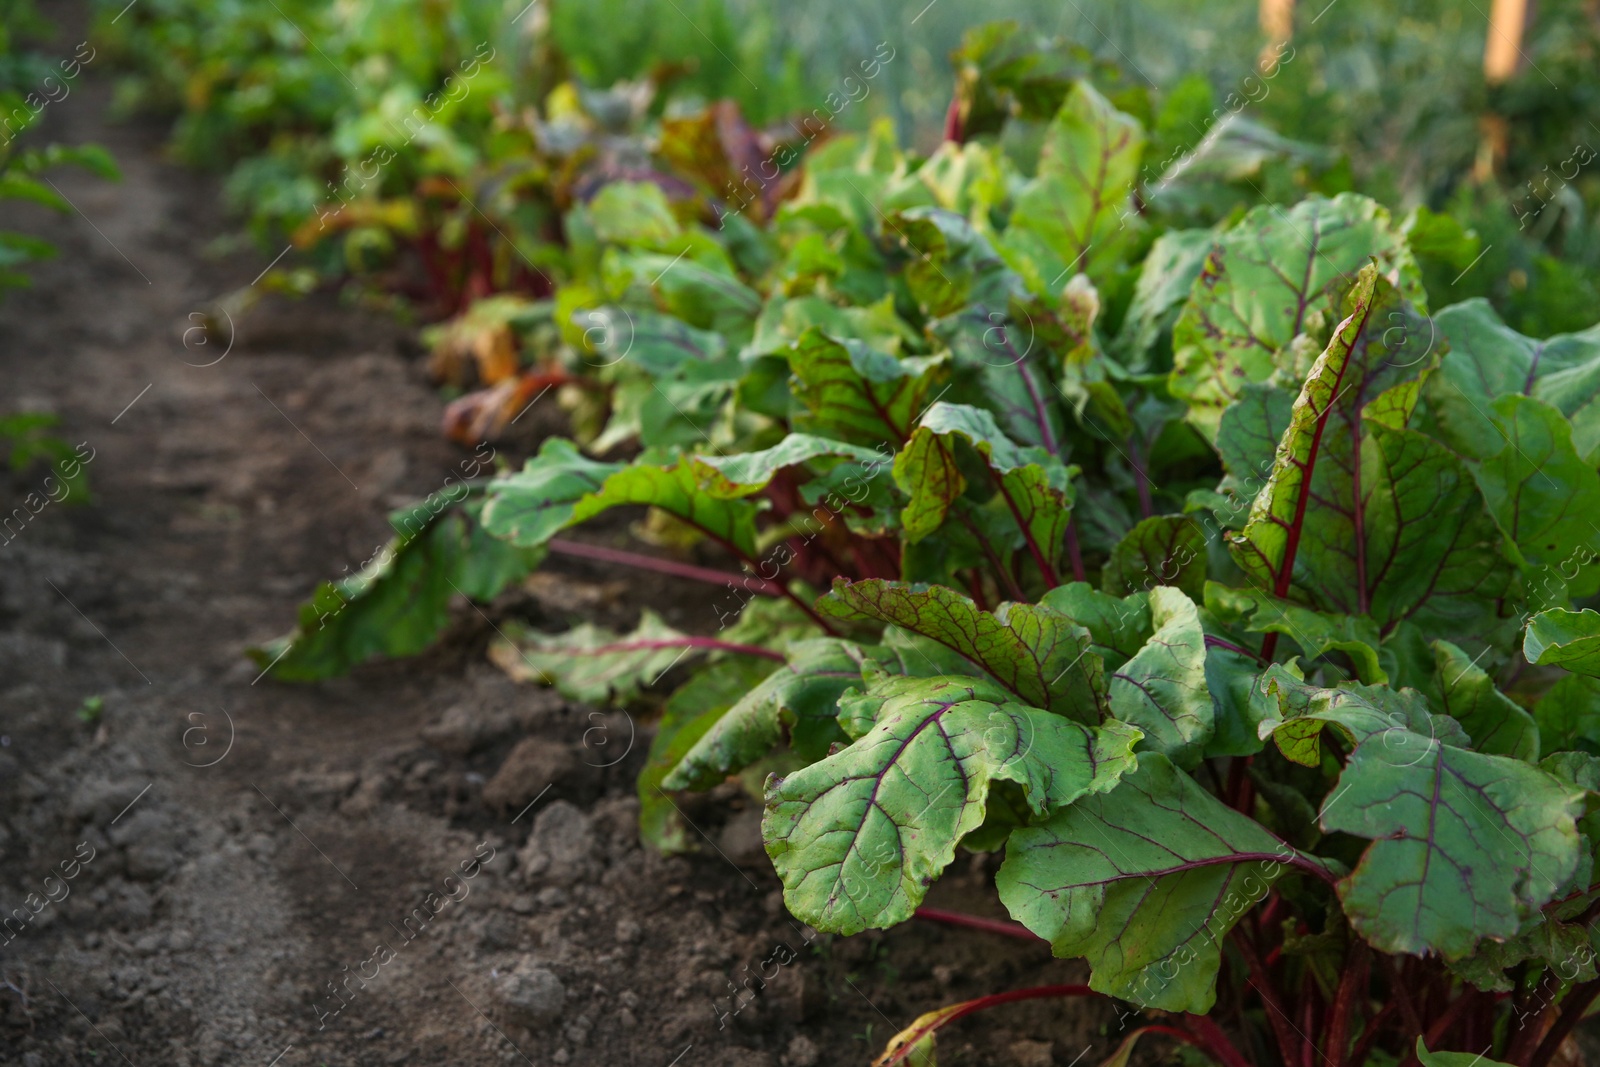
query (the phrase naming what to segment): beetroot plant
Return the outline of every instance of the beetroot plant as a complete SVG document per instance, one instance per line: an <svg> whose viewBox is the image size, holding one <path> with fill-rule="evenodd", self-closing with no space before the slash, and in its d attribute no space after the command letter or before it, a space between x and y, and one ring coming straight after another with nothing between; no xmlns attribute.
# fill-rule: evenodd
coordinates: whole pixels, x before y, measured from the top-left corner
<svg viewBox="0 0 1600 1067"><path fill-rule="evenodd" d="M594 275L564 307L569 364L610 398L573 409L585 444L552 438L525 464L397 517L398 540L360 575L323 588L295 634L258 654L282 677L321 677L370 656L419 650L447 619L453 593L489 599L553 551L716 582L697 624L678 629L651 613L628 635L585 625L559 635L505 622L495 659L587 702L635 701L665 673L674 679L639 784L645 839L663 849L694 847L668 795L740 778L763 796L765 844L794 917L844 936L910 920L959 850L1003 853L995 888L1010 916L1062 955L1088 961L1089 986L1018 990L932 1013L894 1041L881 1061L931 1063L936 1028L976 1008L1034 996L1105 995L1143 1011L1146 1031L1183 1040L1226 1067L1457 1063L1454 1052L1525 1067L1548 1065L1600 991L1591 936L1600 901L1593 873L1600 758L1600 574L1600 331L1536 340L1511 331L1482 300L1430 311L1421 268L1430 256L1471 257L1475 238L1438 215L1395 216L1351 191L1280 206L1207 178L1206 203L1231 195L1218 226L1188 229L1198 186L1255 133L1226 128L1158 175L1142 173L1147 126L1071 79L1034 85L1010 131L907 156L883 129L813 148L792 194L762 227L719 228L644 184L617 184L575 210L566 227ZM616 508L644 508L648 552L565 539L562 532Z"/></svg>

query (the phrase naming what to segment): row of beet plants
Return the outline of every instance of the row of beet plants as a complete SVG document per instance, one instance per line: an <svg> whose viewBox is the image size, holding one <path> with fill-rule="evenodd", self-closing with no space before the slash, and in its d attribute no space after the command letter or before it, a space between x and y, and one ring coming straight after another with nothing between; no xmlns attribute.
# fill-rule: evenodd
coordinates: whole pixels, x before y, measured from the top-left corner
<svg viewBox="0 0 1600 1067"><path fill-rule="evenodd" d="M761 226L723 227L676 210L657 183L614 182L571 210L564 231L594 279L560 298L561 330L587 363L584 444L552 438L526 463L395 516L396 542L359 575L320 588L294 633L257 653L280 679L325 678L367 658L417 653L447 625L454 596L491 601L555 550L712 580L702 633L682 633L648 612L633 633L504 627L495 658L587 702L631 702L664 671L675 680L639 782L644 837L660 848L690 847L669 795L741 778L764 796L763 836L792 914L819 930L848 935L909 920L958 851L1003 852L995 887L1007 911L1060 955L1088 960L1091 991L1153 1011L1146 1024L1231 1067L1409 1062L1451 1067L1454 1049L1521 1067L1546 1067L1600 991L1591 940L1600 756L1600 564L1600 331L1536 340L1509 330L1481 300L1430 309L1423 267L1461 233L1425 211L1402 220L1355 192L1251 208L1209 228L1170 228L1142 171L1145 127L1078 80L1025 152L991 138L947 142L927 159L906 155L882 129L812 149L794 189ZM562 532L618 508L650 509L639 530L699 558L568 541ZM931 1062L933 1031L970 1005L936 1011L894 1041L882 1062Z"/></svg>

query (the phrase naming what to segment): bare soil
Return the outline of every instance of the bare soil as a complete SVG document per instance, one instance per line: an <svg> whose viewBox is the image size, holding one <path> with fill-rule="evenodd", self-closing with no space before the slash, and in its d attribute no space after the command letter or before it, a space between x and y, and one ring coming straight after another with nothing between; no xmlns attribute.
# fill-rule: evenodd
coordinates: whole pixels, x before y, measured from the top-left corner
<svg viewBox="0 0 1600 1067"><path fill-rule="evenodd" d="M713 627L708 590L555 557L535 580L482 613L464 604L442 645L414 661L372 664L335 683L293 686L261 678L243 650L292 626L296 606L320 580L360 566L387 536L386 511L438 488L467 455L438 436L441 401L398 325L323 296L296 303L268 300L236 324L231 350L199 345L191 315L259 274L271 254L208 255L229 226L215 181L164 162L160 124L108 122L109 75L97 71L48 112L41 139L106 144L125 172L117 185L68 169L49 175L79 211L67 217L9 207L7 223L54 241L61 254L0 305L0 412L55 411L68 441L91 448L89 505L47 505L0 548L0 912L33 915L0 951L0 1063L169 1065L598 1064L765 1067L868 1063L892 1033L935 1006L997 990L1084 979L1041 945L917 922L883 934L811 940L787 915L755 829L760 806L732 784L685 806L701 844L697 854L666 859L638 844L633 779L651 739L648 715L576 706L547 691L511 683L483 655L499 619L511 613L554 626L576 617L629 625L642 604L693 630ZM1098 1063L1116 1048L1110 1008L1038 1000L957 1023L940 1049L942 1064ZM963 857L929 902L997 916L989 859ZM45 470L0 474L4 513L41 488ZM561 423L553 404L537 409L514 460ZM456 894L426 926L415 909ZM90 696L104 699L96 722L76 714Z"/></svg>

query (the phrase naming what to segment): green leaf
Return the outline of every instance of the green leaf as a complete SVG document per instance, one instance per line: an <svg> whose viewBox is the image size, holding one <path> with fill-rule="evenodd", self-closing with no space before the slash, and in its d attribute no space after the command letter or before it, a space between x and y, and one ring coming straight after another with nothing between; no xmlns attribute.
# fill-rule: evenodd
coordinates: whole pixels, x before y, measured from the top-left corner
<svg viewBox="0 0 1600 1067"><path fill-rule="evenodd" d="M956 678L896 679L879 684L867 696L877 704L872 730L849 747L786 777L769 779L763 830L768 852L785 887L785 902L793 915L821 930L847 934L893 925L910 917L931 883L953 859L959 838L981 825L991 784L1002 779L1019 783L1033 812L1042 816L1089 793L1108 789L1135 763L1131 751L1139 732L1112 721L1094 729L1013 701L1009 693L987 681Z"/></svg>
<svg viewBox="0 0 1600 1067"><path fill-rule="evenodd" d="M1021 281L990 244L989 240L964 217L941 208L916 207L884 218L887 236L897 237L914 257L904 270L906 286L926 317L936 318L957 312L972 303L1004 307L1012 294L1022 291Z"/></svg>
<svg viewBox="0 0 1600 1067"><path fill-rule="evenodd" d="M795 429L870 447L886 441L898 445L908 439L916 421L933 397L931 393L947 372L943 361L934 357L896 358L871 349L855 339L836 340L816 330L809 330L787 353L797 383L795 394L808 413L794 418Z"/></svg>
<svg viewBox="0 0 1600 1067"><path fill-rule="evenodd" d="M1491 515L1529 565L1561 570L1560 576L1568 577L1565 565L1593 555L1590 545L1600 538L1600 476L1593 465L1581 458L1573 444L1571 426L1561 413L1541 400L1509 394L1496 399L1491 406L1492 431L1500 445L1496 452L1479 444L1483 458L1475 474ZM1600 568L1573 568L1575 582L1565 582L1573 595L1588 595L1600 588Z"/></svg>
<svg viewBox="0 0 1600 1067"><path fill-rule="evenodd" d="M719 499L700 488L692 461L686 459L665 467L643 460L609 475L599 489L584 496L573 506L569 525L580 523L616 506L637 505L656 507L698 530L746 560L757 557L755 519L760 507L755 502L742 499Z"/></svg>
<svg viewBox="0 0 1600 1067"><path fill-rule="evenodd" d="M1106 593L1121 595L1161 585L1177 587L1191 597L1202 597L1205 585L1207 562L1205 535L1194 521L1183 515L1159 515L1144 519L1117 544L1102 572L1102 586Z"/></svg>
<svg viewBox="0 0 1600 1067"><path fill-rule="evenodd" d="M1247 382L1264 382L1278 366L1278 354L1319 315L1330 323L1344 317L1338 307L1350 277L1374 260L1385 275L1398 272L1400 291L1419 306L1423 301L1417 270L1404 238L1385 209L1369 198L1346 192L1330 200L1312 196L1288 211L1273 204L1252 209L1238 224L1220 234L1173 333L1174 365L1171 381L1172 394L1190 403L1190 420L1214 440L1221 414Z"/></svg>
<svg viewBox="0 0 1600 1067"><path fill-rule="evenodd" d="M547 438L537 455L528 459L521 471L495 479L490 484L483 519L485 528L493 535L524 547L542 545L561 529L572 524L576 505L585 495L598 491L607 478L623 469L625 464L599 462L584 456L572 442L561 438Z"/></svg>
<svg viewBox="0 0 1600 1067"><path fill-rule="evenodd" d="M1107 706L1102 664L1090 649L1090 633L1064 615L1041 605L1003 603L992 613L980 610L972 600L944 586L918 587L876 579L852 582L837 578L831 592L816 603L821 613L844 619L875 619L924 635L965 658L1023 702L1093 725L1103 719Z"/></svg>
<svg viewBox="0 0 1600 1067"><path fill-rule="evenodd" d="M1043 365L1050 356L1041 338L1041 323L1031 313L1014 304L997 306L977 304L927 325L931 334L950 349L959 386L973 384L982 404L994 412L1002 429L1012 439L1059 455L1064 432L1062 410Z"/></svg>
<svg viewBox="0 0 1600 1067"><path fill-rule="evenodd" d="M1582 792L1519 760L1465 750L1413 732L1403 745L1384 735L1366 738L1353 752L1321 816L1323 829L1373 839L1356 869L1337 886L1345 912L1354 928L1379 951L1420 955L1432 951L1454 960L1469 955L1482 938L1509 939L1570 877L1581 856L1575 818L1581 811Z"/></svg>
<svg viewBox="0 0 1600 1067"><path fill-rule="evenodd" d="M1349 656L1361 681L1368 684L1381 684L1390 680L1380 664L1379 651L1380 635L1376 623L1370 618L1321 613L1289 601L1278 599L1254 589L1230 588L1214 583L1207 583L1205 593L1208 608L1238 620L1248 633L1278 633L1290 636L1308 657L1319 657L1334 651L1342 652Z"/></svg>
<svg viewBox="0 0 1600 1067"><path fill-rule="evenodd" d="M1425 1067L1474 1067L1474 1064L1481 1064L1485 1067L1511 1067L1500 1061L1484 1058L1482 1053L1451 1052L1447 1051L1431 1052L1425 1046L1423 1038L1420 1034L1416 1039L1415 1050L1418 1061Z"/></svg>
<svg viewBox="0 0 1600 1067"><path fill-rule="evenodd" d="M995 884L1011 916L1048 941L1057 957L1086 957L1092 969L1090 984L1097 991L1147 1007L1176 1012L1206 1013L1213 1007L1222 940L1248 908L1264 898L1294 852L1253 820L1227 807L1158 753L1150 753L1108 793L1084 797L1042 823L1013 832Z"/></svg>
<svg viewBox="0 0 1600 1067"><path fill-rule="evenodd" d="M640 805L640 839L645 844L667 854L691 851L694 846L677 805L664 791L661 782L695 744L741 696L760 683L773 666L766 661L737 656L714 664L696 674L667 700L644 765L635 783Z"/></svg>
<svg viewBox="0 0 1600 1067"><path fill-rule="evenodd" d="M1424 746L1439 743L1467 746L1470 740L1459 724L1448 716L1431 714L1423 697L1414 690L1394 690L1387 687L1349 684L1336 688L1325 688L1305 683L1276 663L1262 675L1262 693L1277 700L1277 715L1263 720L1259 727L1261 738L1273 738L1286 759L1314 768L1322 764L1321 735L1325 727L1334 726L1349 748L1375 738L1395 749L1398 759L1422 758Z"/></svg>
<svg viewBox="0 0 1600 1067"><path fill-rule="evenodd" d="M998 502L1012 517L1033 558L1041 563L1046 579L1053 585L1063 552L1072 501L1068 470L1040 447L1020 448L1002 432L993 415L985 409L940 401L931 405L894 464L894 478L910 499L902 514L902 526L909 540L918 541L942 525L950 509L967 488L967 480L961 472L953 438L962 438L976 451L991 472L990 480Z"/></svg>
<svg viewBox="0 0 1600 1067"><path fill-rule="evenodd" d="M1118 111L1085 81L1077 82L1045 133L1036 174L1018 193L1003 243L1003 253L1036 294L1053 296L1069 272L1082 272L1101 282L1120 265L1139 225L1130 203L1145 139L1137 120Z"/></svg>
<svg viewBox="0 0 1600 1067"><path fill-rule="evenodd" d="M588 622L560 634L546 634L520 626L511 626L490 645L490 659L518 681L535 680L552 685L569 698L593 704L626 703L694 650L687 635L667 625L656 612L644 608L638 628L622 635Z"/></svg>
<svg viewBox="0 0 1600 1067"><path fill-rule="evenodd" d="M1486 300L1472 299L1441 310L1435 320L1450 349L1436 374L1423 389L1441 438L1461 455L1481 459L1498 450L1504 438L1494 429L1491 407L1498 398L1510 394L1524 394L1546 402L1572 421L1574 447L1592 465L1600 456L1600 329L1555 336L1542 341L1521 335L1505 325Z"/></svg>
<svg viewBox="0 0 1600 1067"><path fill-rule="evenodd" d="M487 601L531 571L543 556L542 548L517 548L485 533L479 522L480 502L453 508L449 491L390 516L398 535L355 575L319 585L311 600L300 607L297 627L291 634L248 651L251 657L278 680L309 681L337 676L372 658L416 655L431 645L450 620L450 603L456 594Z"/></svg>
<svg viewBox="0 0 1600 1067"><path fill-rule="evenodd" d="M1109 698L1112 716L1138 728L1145 734L1141 749L1162 753L1179 766L1192 767L1199 763L1202 747L1214 731L1214 706L1206 684L1206 646L1196 607L1182 591L1168 586L1156 586L1147 595L1154 632L1140 651L1110 675Z"/></svg>
<svg viewBox="0 0 1600 1067"><path fill-rule="evenodd" d="M840 730L836 717L839 697L848 689L863 686L863 666L875 656L889 657L888 650L862 646L835 638L815 638L790 645L787 662L735 702L681 759L662 785L668 789L707 789L769 754L788 735L791 746L809 763L823 757L833 742L848 740Z"/></svg>
<svg viewBox="0 0 1600 1067"><path fill-rule="evenodd" d="M1600 679L1579 674L1568 674L1557 681L1534 707L1533 712L1539 730L1541 752L1552 753L1568 750L1581 750L1592 753L1600 753Z"/></svg>
<svg viewBox="0 0 1600 1067"><path fill-rule="evenodd" d="M1111 347L1112 354L1129 369L1140 372L1167 372L1171 364L1171 335L1178 316L1212 248L1213 231L1206 229L1171 230L1157 238L1144 258L1131 302L1124 316L1120 330Z"/></svg>
<svg viewBox="0 0 1600 1067"><path fill-rule="evenodd" d="M866 466L862 477L869 477L878 467L887 465L891 460L886 448L881 451L803 433L787 435L780 444L764 450L717 456L701 454L693 457L694 466L707 492L716 498L729 499L752 495L766 488L778 471L825 457L837 457Z"/></svg>
<svg viewBox="0 0 1600 1067"><path fill-rule="evenodd" d="M602 241L657 249L683 234L682 227L673 215L665 194L655 182L613 181L603 186L588 205L596 236Z"/></svg>
<svg viewBox="0 0 1600 1067"><path fill-rule="evenodd" d="M727 346L723 337L716 333L697 329L674 317L640 309L627 309L615 306L605 306L575 313L573 322L583 330L583 339L594 352L590 365L602 368L623 364L638 367L656 378L672 378L694 364L714 364L727 356Z"/></svg>
<svg viewBox="0 0 1600 1067"><path fill-rule="evenodd" d="M1107 670L1116 670L1139 652L1154 631L1148 593L1142 591L1120 598L1098 591L1085 582L1072 582L1049 591L1040 600L1041 606L1060 612L1089 631L1092 651L1101 657Z"/></svg>
<svg viewBox="0 0 1600 1067"><path fill-rule="evenodd" d="M1590 609L1578 611L1551 609L1535 615L1529 623L1524 639L1523 652L1528 661L1537 665L1556 665L1578 674L1600 678L1600 612Z"/></svg>
<svg viewBox="0 0 1600 1067"><path fill-rule="evenodd" d="M1403 344L1393 347L1382 337L1397 329L1407 337L1421 336L1422 328L1408 321L1392 287L1366 267L1350 297L1351 315L1341 323L1307 378L1278 451L1269 483L1256 497L1243 534L1229 537L1233 558L1257 587L1283 599L1295 594L1323 612L1372 616L1383 632L1408 619L1453 639L1488 640L1500 623L1495 602L1505 591L1509 577L1501 560L1497 535L1468 469L1449 450L1422 433L1389 425L1387 416L1406 403L1422 359ZM1389 316L1399 314L1405 322L1379 331Z"/></svg>
<svg viewBox="0 0 1600 1067"><path fill-rule="evenodd" d="M1472 739L1474 751L1513 757L1532 763L1540 758L1540 732L1533 717L1497 689L1492 678L1458 647L1446 641L1435 641L1432 646L1435 653L1442 710L1460 722Z"/></svg>

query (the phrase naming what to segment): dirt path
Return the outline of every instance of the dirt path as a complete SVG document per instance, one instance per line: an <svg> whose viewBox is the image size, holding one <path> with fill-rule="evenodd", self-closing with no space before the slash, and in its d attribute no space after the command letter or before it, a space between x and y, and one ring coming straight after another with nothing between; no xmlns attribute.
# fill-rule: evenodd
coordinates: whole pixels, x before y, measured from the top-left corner
<svg viewBox="0 0 1600 1067"><path fill-rule="evenodd" d="M325 302L267 305L242 322L230 352L184 342L190 314L263 270L267 256L208 257L206 247L227 230L215 183L160 162L158 127L104 123L109 85L89 79L47 115L47 138L105 143L126 174L115 186L69 170L50 174L78 215L19 212L17 225L57 243L61 256L36 272L35 287L0 302L0 413L46 409L61 415L65 436L90 448L91 507L47 506L0 549L0 911L32 916L0 951L0 1063L55 1064L591 1064L772 1065L866 1063L891 1033L931 1006L984 992L1082 977L1039 946L930 926L807 944L784 912L754 831L758 808L731 785L688 811L710 848L670 861L638 847L631 781L648 744L648 728L509 683L481 655L493 622L466 609L445 647L411 663L374 665L336 683L297 687L259 680L241 650L284 629L316 580L359 566L386 537L385 510L436 489L464 456L437 437L438 402L388 322ZM1092 1035L1094 1015L1037 1002L958 1029L940 1062L1045 1064L1104 1059L1115 1043ZM574 608L622 622L632 610L614 576L552 565L537 587L496 607L529 614ZM994 913L981 858L937 886L941 903ZM37 469L0 482L8 512L44 478ZM728 986L760 971L769 977L735 1016ZM74 711L94 694L105 701L99 722L83 723ZM782 942L796 950L792 963L763 966ZM682 607L682 590L650 590L650 599Z"/></svg>

